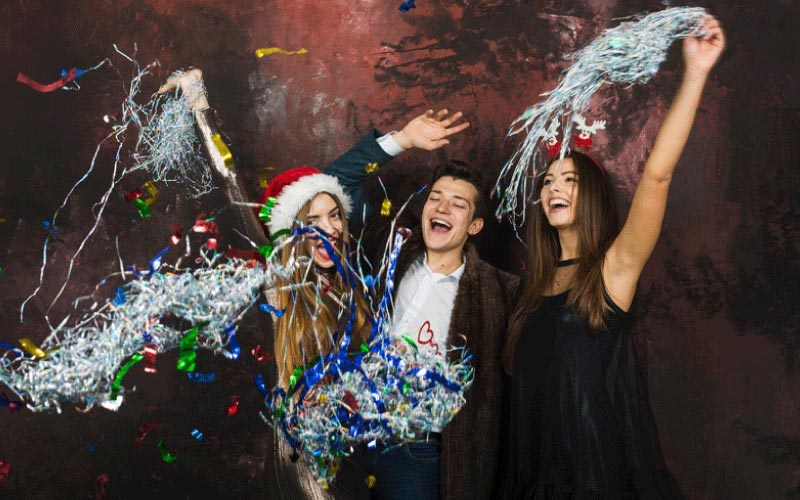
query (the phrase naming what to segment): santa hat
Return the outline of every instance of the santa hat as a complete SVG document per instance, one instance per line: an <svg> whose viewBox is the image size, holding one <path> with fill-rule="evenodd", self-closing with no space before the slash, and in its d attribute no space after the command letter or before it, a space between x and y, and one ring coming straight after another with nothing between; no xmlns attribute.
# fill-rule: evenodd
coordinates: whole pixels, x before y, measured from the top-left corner
<svg viewBox="0 0 800 500"><path fill-rule="evenodd" d="M337 198L347 217L352 209L352 202L350 196L346 193L336 177L321 173L318 169L307 166L302 166L285 171L275 177L263 192L259 202L270 207L269 199L274 197L275 203L268 211L269 215L267 224L270 234L274 235L279 231L285 229L291 229L301 208L318 194L324 192Z"/></svg>

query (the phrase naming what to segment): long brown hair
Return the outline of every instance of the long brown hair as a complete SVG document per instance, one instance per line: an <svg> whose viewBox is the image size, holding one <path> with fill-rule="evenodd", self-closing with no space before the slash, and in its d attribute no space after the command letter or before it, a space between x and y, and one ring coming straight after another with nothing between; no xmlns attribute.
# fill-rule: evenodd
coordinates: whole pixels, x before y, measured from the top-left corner
<svg viewBox="0 0 800 500"><path fill-rule="evenodd" d="M285 264L292 257L308 256L307 265L296 266L289 281L280 280L277 286L276 307L285 311L282 317L276 319L274 348L280 385L288 389L290 378L294 370L311 362L318 356L338 349L338 343L334 343L334 335L349 317L349 309L343 308L327 293L317 288L318 272L303 240L298 244L285 245L281 250L281 262ZM345 305L349 303L349 295L353 292L356 311L356 318L350 346L357 347L369 337L368 306L361 290L350 288L339 273L333 271L331 281L331 291ZM338 243L334 245L342 262L347 260L344 250L349 242L347 218L342 217L342 232ZM305 222L313 197L298 212L296 219ZM327 193L334 199L341 214L345 214L340 199Z"/></svg>
<svg viewBox="0 0 800 500"><path fill-rule="evenodd" d="M575 166L579 184L575 221L578 234L578 253L580 260L570 288L567 303L588 320L590 327L597 332L605 329L605 314L609 307L605 299L602 266L606 252L620 231L619 218L613 188L604 169L590 157L577 151L572 151L564 157L570 158ZM511 374L515 349L528 313L537 309L541 303L543 295L553 281L561 251L557 229L549 224L541 204L537 202L528 207L528 224L526 228L529 254L528 267L529 271L524 292L511 318L508 336L503 351L503 363L507 372ZM545 175L541 174L536 181L536 194L541 193Z"/></svg>

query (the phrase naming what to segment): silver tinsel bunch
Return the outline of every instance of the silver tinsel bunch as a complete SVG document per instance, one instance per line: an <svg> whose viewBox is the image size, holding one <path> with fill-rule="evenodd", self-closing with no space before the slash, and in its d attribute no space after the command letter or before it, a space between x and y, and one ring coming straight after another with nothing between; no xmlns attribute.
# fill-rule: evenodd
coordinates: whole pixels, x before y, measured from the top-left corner
<svg viewBox="0 0 800 500"><path fill-rule="evenodd" d="M321 487L326 488L335 478L341 458L350 455L357 445L397 444L425 439L427 433L446 426L465 403L465 394L474 379L469 362L471 357L461 348L457 360L453 362L426 349L420 349L409 336L390 336L388 326L397 260L402 246L411 231L399 227L393 239L388 241L379 276L385 284L382 299L372 313L375 320L370 341L360 346L361 352L347 352L348 338L340 344L340 350L323 356L316 362L294 372L288 388L278 386L265 396L265 402L276 425L280 427L290 445L300 453ZM357 289L368 289L364 277L346 270L337 262L338 268L353 277ZM343 337L349 337L351 331L344 330Z"/></svg>
<svg viewBox="0 0 800 500"><path fill-rule="evenodd" d="M200 144L195 131L195 121L194 114L188 102L187 94L179 91L174 94L169 94L162 98L156 97L150 107L155 111L141 127L139 141L143 151L137 147L134 157L138 163L137 168L144 168L153 176L154 180L169 183L179 182L194 197L199 197L211 191L214 187L211 169L200 148ZM206 93L201 81L196 83L200 87L195 92ZM178 71L168 78L178 77L184 72Z"/></svg>
<svg viewBox="0 0 800 500"><path fill-rule="evenodd" d="M357 445L365 444L371 448L379 443L396 444L425 440L427 433L444 428L466 403L465 394L473 381L473 371L463 350L458 360L451 363L427 349L420 349L403 341L396 341L387 345L379 346L373 344L371 349L361 360L359 369L343 373L329 383L321 382L308 391L300 402L292 398L277 397L271 404L273 411L292 445L301 452L303 459L322 487L326 488L335 478L341 458L351 455ZM326 372L336 372L336 366L329 366Z"/></svg>
<svg viewBox="0 0 800 500"><path fill-rule="evenodd" d="M261 266L249 267L239 259L224 263L209 262L209 266L179 274L164 274L155 272L130 282L122 288L124 299L108 300L103 306L87 315L72 326L57 328L40 346L48 354L39 359L7 351L0 359L0 382L19 396L31 411L61 411L62 405L68 403L90 409L96 404L107 404L114 410L122 401L122 388L116 398L110 396L115 378L124 362L143 350L146 344L154 345L159 354L176 348L187 332L170 325L182 320L194 325L204 324L197 336L196 346L217 352L223 351L229 340L228 334L244 312L256 302L262 287L269 283L274 273L265 271Z"/></svg>
<svg viewBox="0 0 800 500"><path fill-rule="evenodd" d="M657 73L660 65L666 57L667 49L674 40L698 35L706 11L702 8L676 7L647 15L606 30L586 47L565 58L575 61L565 72L560 83L553 91L546 93L547 99L529 108L511 124L508 136L527 131L526 137L500 172L493 193L501 193L501 201L496 213L499 220L505 214L516 228L525 223L525 208L537 194L533 192L533 181L545 164L541 147L546 138L556 136L559 127L564 130L562 145L569 144L574 117L587 110L590 100L605 83L618 83L631 85L646 83ZM566 148L561 148L563 156Z"/></svg>

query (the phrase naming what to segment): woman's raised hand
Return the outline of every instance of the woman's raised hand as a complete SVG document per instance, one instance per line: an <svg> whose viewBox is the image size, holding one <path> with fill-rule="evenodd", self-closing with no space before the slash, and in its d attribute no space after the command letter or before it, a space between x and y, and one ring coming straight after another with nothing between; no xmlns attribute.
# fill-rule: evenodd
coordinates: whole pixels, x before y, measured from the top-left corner
<svg viewBox="0 0 800 500"><path fill-rule="evenodd" d="M711 69L719 58L725 47L725 40L724 33L718 20L712 16L706 16L701 31L701 36L688 38L683 41L683 53L686 70L704 77Z"/></svg>

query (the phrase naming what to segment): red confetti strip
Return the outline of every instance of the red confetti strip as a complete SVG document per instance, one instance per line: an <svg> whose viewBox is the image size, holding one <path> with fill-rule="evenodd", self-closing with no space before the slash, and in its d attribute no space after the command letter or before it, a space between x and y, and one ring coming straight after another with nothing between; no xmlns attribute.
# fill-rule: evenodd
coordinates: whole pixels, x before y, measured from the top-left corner
<svg viewBox="0 0 800 500"><path fill-rule="evenodd" d="M144 358L145 364L144 371L147 373L157 373L156 361L157 349L155 344L146 344L144 350Z"/></svg>
<svg viewBox="0 0 800 500"><path fill-rule="evenodd" d="M131 202L136 199L140 198L143 194L142 190L139 188L137 188L126 194L124 196L126 202Z"/></svg>
<svg viewBox="0 0 800 500"><path fill-rule="evenodd" d="M349 391L345 391L341 402L347 406L346 410L350 413L358 411L359 406L358 402L353 394Z"/></svg>
<svg viewBox="0 0 800 500"><path fill-rule="evenodd" d="M135 444L137 447L140 446L150 431L162 425L161 423L152 422L148 422L143 424L139 429L137 438L135 440Z"/></svg>
<svg viewBox="0 0 800 500"><path fill-rule="evenodd" d="M218 231L216 224L212 221L198 220L192 228L192 231L198 233L217 233Z"/></svg>
<svg viewBox="0 0 800 500"><path fill-rule="evenodd" d="M3 482L7 477L10 471L10 464L0 460L0 482Z"/></svg>
<svg viewBox="0 0 800 500"><path fill-rule="evenodd" d="M180 242L182 237L182 226L181 226L177 224L173 224L172 227L174 231L171 237L170 236L170 241L172 244L177 246Z"/></svg>
<svg viewBox="0 0 800 500"><path fill-rule="evenodd" d="M234 395L231 399L231 404L228 406L227 411L227 415L230 417L235 415L238 411L239 405L241 400L239 396L238 395Z"/></svg>
<svg viewBox="0 0 800 500"><path fill-rule="evenodd" d="M5 392L0 391L0 406L4 406L8 407L11 414L15 413L24 407L24 403L20 401L14 401L8 398Z"/></svg>
<svg viewBox="0 0 800 500"><path fill-rule="evenodd" d="M256 347L251 350L251 353L255 358L258 362L268 361L272 361L273 357L269 352L264 351L262 347L261 347L259 343Z"/></svg>
<svg viewBox="0 0 800 500"><path fill-rule="evenodd" d="M206 243L206 247L210 250L214 250L218 247L218 242L216 238L209 238Z"/></svg>
<svg viewBox="0 0 800 500"><path fill-rule="evenodd" d="M103 473L97 477L95 484L95 500L105 500L107 492L107 486L110 481L110 477L107 473Z"/></svg>
<svg viewBox="0 0 800 500"><path fill-rule="evenodd" d="M20 72L17 76L17 81L30 87L39 92L45 93L54 91L64 86L76 78L77 74L76 68L73 68L68 71L66 76L56 81L49 84L43 84L34 80Z"/></svg>

